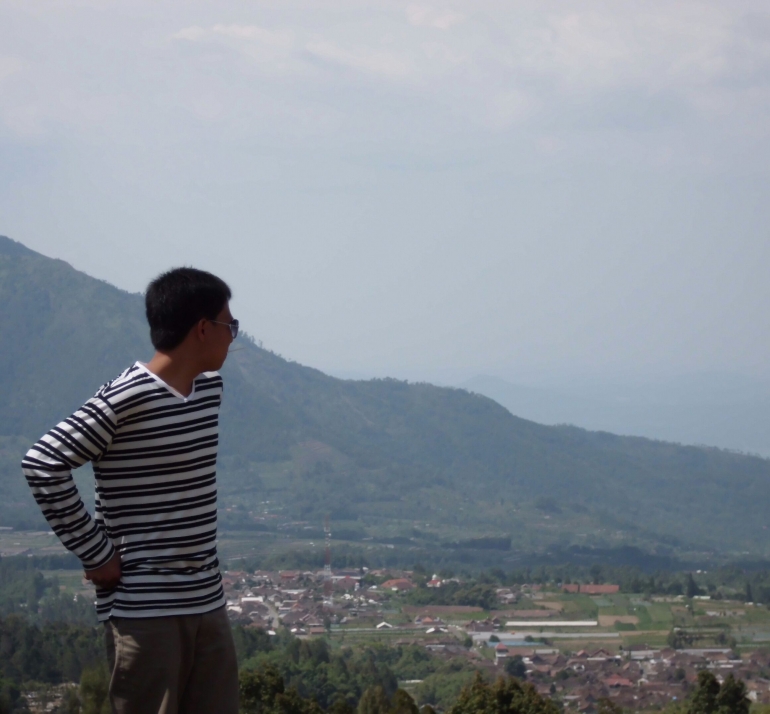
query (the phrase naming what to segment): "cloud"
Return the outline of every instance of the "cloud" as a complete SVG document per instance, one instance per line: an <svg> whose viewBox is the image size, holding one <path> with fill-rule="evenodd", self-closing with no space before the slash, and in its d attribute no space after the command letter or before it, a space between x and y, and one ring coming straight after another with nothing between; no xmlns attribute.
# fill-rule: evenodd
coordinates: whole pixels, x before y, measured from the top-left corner
<svg viewBox="0 0 770 714"><path fill-rule="evenodd" d="M254 24L234 24L216 24L207 28L196 26L187 27L172 34L170 39L185 41L204 47L220 46L226 48L252 61L261 74L265 76L285 76L289 74L303 75L307 73L306 63L302 61L294 32L286 29L270 29Z"/></svg>
<svg viewBox="0 0 770 714"><path fill-rule="evenodd" d="M408 74L410 70L410 62L402 55L374 50L366 49L349 50L327 41L308 43L305 48L311 55L325 61L351 68L355 70L390 78L402 77Z"/></svg>
<svg viewBox="0 0 770 714"><path fill-rule="evenodd" d="M11 56L9 57L0 57L0 82L17 73L23 68L24 64L20 58Z"/></svg>
<svg viewBox="0 0 770 714"><path fill-rule="evenodd" d="M202 39L207 35L207 31L200 27L196 26L193 26L184 28L171 35L171 39L181 40L185 40L194 42Z"/></svg>
<svg viewBox="0 0 770 714"><path fill-rule="evenodd" d="M13 106L0 108L0 116L3 126L18 138L27 141L34 141L44 138L46 134L45 129L41 120L41 112L39 107L33 104L22 105L18 104Z"/></svg>
<svg viewBox="0 0 770 714"><path fill-rule="evenodd" d="M588 5L579 10L546 13L540 21L523 28L517 43L520 52L513 51L514 62L539 74L551 76L563 86L607 89L612 86L633 85L656 89L676 87L687 89L717 81L721 78L742 71L736 50L739 45L744 63L747 55L755 60L767 55L768 37L748 39L738 28L740 13L727 7L713 4L678 2L667 7L640 5L631 11L619 10L611 12Z"/></svg>
<svg viewBox="0 0 770 714"><path fill-rule="evenodd" d="M342 142L354 132L427 139L509 131L513 126L546 133L673 131L682 126L717 121L733 126L738 135L762 136L769 132L764 118L770 104L770 19L749 0L732 3L656 0L639 5L583 0L566 6L557 0L526 0L515 4L494 0L436 0L432 3L395 3L376 0L363 12L353 0L340 0L331 6L308 0L290 0L280 4L243 6L226 0L211 8L172 2L176 10L157 8L152 38L143 19L119 33L112 22L84 15L59 36L49 36L46 44L26 38L41 56L23 67L30 80L23 89L7 78L19 76L19 59L0 58L0 81L6 80L0 104L24 117L35 108L44 123L93 125L88 116L104 115L103 105L119 102L132 113L117 120L133 125L152 115L154 132L161 131L157 107L165 108L168 131L188 114L224 128L293 135L331 131ZM92 61L72 50L85 35L98 38ZM128 73L117 51L134 54L139 61ZM6 37L7 54L17 50ZM560 146L576 145L563 137ZM57 61L44 60L46 51ZM104 132L117 125L104 123Z"/></svg>
<svg viewBox="0 0 770 714"><path fill-rule="evenodd" d="M484 105L484 110L480 116L480 124L490 129L498 131L506 129L516 122L527 116L535 108L535 103L527 94L514 90L503 90L489 98Z"/></svg>
<svg viewBox="0 0 770 714"><path fill-rule="evenodd" d="M195 26L182 29L172 35L172 39L196 42L226 42L243 54L256 60L277 62L286 69L286 62L291 61L294 70L301 74L307 73L310 64L320 60L328 64L349 68L359 72L390 78L402 77L409 73L410 63L404 55L367 46L350 49L339 43L326 39L305 39L301 45L294 31L281 29L269 29L253 24L217 24L208 29ZM278 68L273 64L272 69Z"/></svg>
<svg viewBox="0 0 770 714"><path fill-rule="evenodd" d="M737 121L725 114L728 107L757 133L767 132L761 117L770 99L764 88L770 75L769 23L754 15L748 32L743 7L681 0L675 3L653 0L643 5L607 5L599 0L582 0L567 7L556 0L508 5L492 0L480 0L476 3L379 5L373 14L356 13L352 5L341 4L335 12L267 12L261 22L247 21L186 26L172 36L201 46L226 48L251 62L251 66L263 76L292 80L294 114L318 111L317 96L335 97L328 117L361 117L361 130L402 124L401 102L410 109L409 134L423 126L431 137L444 126L448 134L459 131L504 132L515 126L546 127L546 132L630 132L671 131L684 124L708 120ZM363 91L377 91L378 82L387 82L394 94L372 124L366 124L360 103ZM221 116L227 115L225 98ZM415 32L414 27L435 32ZM574 140L559 145L575 146Z"/></svg>
<svg viewBox="0 0 770 714"><path fill-rule="evenodd" d="M20 80L23 70L27 69L25 61L15 56L0 57L0 83L9 82L0 98L0 125L12 134L25 141L38 139L44 135L40 109L37 102L24 91L24 82Z"/></svg>
<svg viewBox="0 0 770 714"><path fill-rule="evenodd" d="M220 37L249 44L266 45L291 50L294 45L294 33L288 30L271 30L252 24L216 24L207 29L197 26L184 28L172 34L171 38L177 40L184 40L192 42L213 41Z"/></svg>
<svg viewBox="0 0 770 714"><path fill-rule="evenodd" d="M421 27L430 27L442 30L446 30L462 22L464 18L462 14L453 10L438 10L432 7L416 5L409 5L406 9L407 20L411 25Z"/></svg>
<svg viewBox="0 0 770 714"><path fill-rule="evenodd" d="M243 25L233 24L227 25L217 24L211 29L214 34L255 43L264 44L289 50L293 48L295 43L293 31L287 30L269 30L256 25Z"/></svg>

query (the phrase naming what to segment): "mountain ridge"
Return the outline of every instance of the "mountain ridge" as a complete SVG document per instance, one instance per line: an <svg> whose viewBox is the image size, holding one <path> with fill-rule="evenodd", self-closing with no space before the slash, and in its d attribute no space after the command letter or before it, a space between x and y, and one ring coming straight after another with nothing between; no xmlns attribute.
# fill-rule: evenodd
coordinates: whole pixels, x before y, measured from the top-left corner
<svg viewBox="0 0 770 714"><path fill-rule="evenodd" d="M767 432L760 424L770 423L770 389L765 381L753 380L750 385L754 390L749 398L744 394L731 394L723 379L719 381L701 379L697 386L701 391L680 387L679 394L672 394L672 384L658 384L592 387L535 387L518 384L490 375L478 375L462 382L458 386L484 395L496 401L514 413L542 424L574 424L593 431L608 431L612 433L642 436L657 440L695 445L707 445L766 458L770 457L770 443Z"/></svg>
<svg viewBox="0 0 770 714"><path fill-rule="evenodd" d="M319 524L331 513L339 529L357 537L396 537L429 546L483 536L511 536L513 550L528 552L553 546L640 545L649 550L675 548L688 552L770 552L766 515L769 505L770 461L709 448L693 447L561 426L546 426L517 417L489 398L458 389L386 379L362 381L334 379L313 368L288 361L246 339L221 370L225 379L219 472L222 526L228 528L274 531L278 522ZM0 333L13 336L0 347L0 472L2 479L0 525L35 521L34 506L18 471L20 444L37 438L135 360L152 355L141 295L127 293L6 238L0 238L0 294L7 308L0 316Z"/></svg>

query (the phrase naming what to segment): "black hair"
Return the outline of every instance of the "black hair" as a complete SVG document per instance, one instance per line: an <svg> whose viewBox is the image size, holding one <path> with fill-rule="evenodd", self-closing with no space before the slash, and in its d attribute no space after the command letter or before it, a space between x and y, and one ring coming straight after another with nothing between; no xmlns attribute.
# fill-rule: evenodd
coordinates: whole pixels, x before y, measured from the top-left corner
<svg viewBox="0 0 770 714"><path fill-rule="evenodd" d="M149 284L145 296L146 315L150 328L150 335L153 346L159 350L169 350L178 346L197 322L202 319L214 320L231 297L231 290L224 281L208 272L187 267L171 269L158 276Z"/></svg>

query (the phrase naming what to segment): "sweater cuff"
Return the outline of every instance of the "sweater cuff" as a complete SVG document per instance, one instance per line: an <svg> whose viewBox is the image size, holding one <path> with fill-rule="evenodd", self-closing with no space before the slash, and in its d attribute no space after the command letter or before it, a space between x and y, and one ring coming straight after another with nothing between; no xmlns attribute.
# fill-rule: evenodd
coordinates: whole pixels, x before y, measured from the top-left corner
<svg viewBox="0 0 770 714"><path fill-rule="evenodd" d="M86 572L95 570L105 565L113 557L116 552L116 549L109 539L103 534L103 544L94 558L90 558L87 560L80 559Z"/></svg>

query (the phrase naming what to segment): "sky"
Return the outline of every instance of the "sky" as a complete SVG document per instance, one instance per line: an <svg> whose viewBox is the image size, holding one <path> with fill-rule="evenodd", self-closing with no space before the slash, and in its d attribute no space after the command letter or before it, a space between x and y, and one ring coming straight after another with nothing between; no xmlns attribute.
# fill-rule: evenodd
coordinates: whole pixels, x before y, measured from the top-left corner
<svg viewBox="0 0 770 714"><path fill-rule="evenodd" d="M770 377L770 13L766 2L649 0L643 3L473 0L435 3L312 1L3 0L0 4L0 233L132 292L140 292L153 276L173 265L194 265L224 276L235 292L232 308L249 334L283 356L337 374L454 381L485 373L521 382L575 375L665 375L719 372L765 378Z"/></svg>

